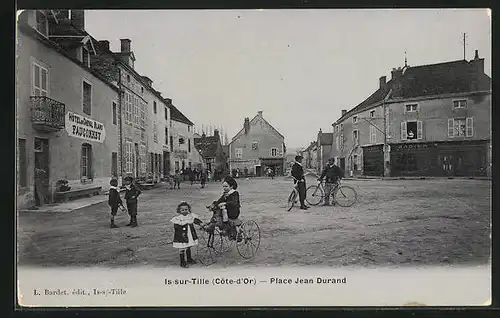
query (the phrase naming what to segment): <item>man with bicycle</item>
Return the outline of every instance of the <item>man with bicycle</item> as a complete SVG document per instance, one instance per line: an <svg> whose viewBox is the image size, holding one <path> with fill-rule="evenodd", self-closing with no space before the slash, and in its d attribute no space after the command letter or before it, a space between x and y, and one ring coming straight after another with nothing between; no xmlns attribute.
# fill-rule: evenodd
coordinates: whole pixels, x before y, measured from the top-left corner
<svg viewBox="0 0 500 318"><path fill-rule="evenodd" d="M291 175L293 176L294 180L294 184L297 184L297 188L299 193L300 207L300 209L305 210L307 210L309 207L305 205L306 193L306 186L304 173L303 168L301 163L303 158L303 157L299 155L295 157L295 162L293 166L292 165Z"/></svg>
<svg viewBox="0 0 500 318"><path fill-rule="evenodd" d="M323 170L321 175L318 181L322 181L326 177L324 189L325 189L325 200L323 205L326 206L330 205L329 202L330 196L332 191L335 187L339 179L343 178L343 173L341 169L335 164L335 159L330 157L327 164Z"/></svg>

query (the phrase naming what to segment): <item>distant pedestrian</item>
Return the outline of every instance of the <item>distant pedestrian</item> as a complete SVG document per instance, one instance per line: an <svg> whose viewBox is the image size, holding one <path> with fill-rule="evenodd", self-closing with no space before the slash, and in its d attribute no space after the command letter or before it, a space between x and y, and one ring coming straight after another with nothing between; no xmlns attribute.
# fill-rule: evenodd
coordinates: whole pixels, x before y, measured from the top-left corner
<svg viewBox="0 0 500 318"><path fill-rule="evenodd" d="M200 173L200 178L201 188L204 188L206 183L207 177L205 170L202 170Z"/></svg>
<svg viewBox="0 0 500 318"><path fill-rule="evenodd" d="M207 181L210 182L211 182L212 178L212 173L209 169L207 172Z"/></svg>
<svg viewBox="0 0 500 318"><path fill-rule="evenodd" d="M111 210L111 215L110 228L117 228L117 227L114 220L117 213L119 206L123 206L121 198L119 192L117 188L118 184L118 180L114 179L111 179L110 184L110 188L108 196L108 205L110 206Z"/></svg>
<svg viewBox="0 0 500 318"><path fill-rule="evenodd" d="M180 173L177 169L176 174L174 177L174 190L177 186L177 189L180 189L180 185L182 180L183 180L183 177L181 173Z"/></svg>
<svg viewBox="0 0 500 318"><path fill-rule="evenodd" d="M125 192L125 198L128 212L130 216L130 222L126 226L136 227L138 226L137 219L137 215L138 197L141 193L141 191L133 182L133 178L127 175L124 179L126 191Z"/></svg>
<svg viewBox="0 0 500 318"><path fill-rule="evenodd" d="M198 245L198 238L193 224L201 225L203 223L196 214L191 213L191 206L187 202L183 201L177 206L177 214L179 214L170 220L174 225L174 234L173 247L179 249L180 262L180 266L184 268L188 267L188 264L196 264L196 261L192 260L191 247Z"/></svg>
<svg viewBox="0 0 500 318"><path fill-rule="evenodd" d="M193 170L189 169L188 172L189 176L190 184L193 185L195 177L195 172Z"/></svg>

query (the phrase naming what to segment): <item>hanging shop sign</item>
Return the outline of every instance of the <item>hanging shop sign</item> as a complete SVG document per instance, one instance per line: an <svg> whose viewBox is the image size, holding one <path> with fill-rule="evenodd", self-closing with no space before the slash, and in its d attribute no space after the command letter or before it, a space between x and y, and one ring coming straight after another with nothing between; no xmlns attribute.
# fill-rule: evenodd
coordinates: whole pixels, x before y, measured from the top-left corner
<svg viewBox="0 0 500 318"><path fill-rule="evenodd" d="M103 143L105 139L105 129L103 124L94 120L72 112L67 112L65 120L66 120L66 130L69 136L96 142Z"/></svg>

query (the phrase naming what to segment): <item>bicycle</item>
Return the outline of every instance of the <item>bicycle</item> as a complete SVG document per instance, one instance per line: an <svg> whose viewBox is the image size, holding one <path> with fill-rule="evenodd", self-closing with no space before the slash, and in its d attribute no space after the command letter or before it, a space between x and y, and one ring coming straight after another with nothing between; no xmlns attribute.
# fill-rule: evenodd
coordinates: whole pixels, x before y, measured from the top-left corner
<svg viewBox="0 0 500 318"><path fill-rule="evenodd" d="M353 205L357 200L357 194L354 188L350 186L341 184L341 179L339 179L332 190L330 194L332 196L333 202L343 207L349 207ZM321 181L316 185L310 185L306 190L306 194L308 191L312 191L312 194L306 196L306 202L312 206L316 206L320 204L324 200L325 196L325 192L323 182Z"/></svg>
<svg viewBox="0 0 500 318"><path fill-rule="evenodd" d="M294 186L288 198L287 205L287 211L290 211L293 207L298 201L299 194L298 189L298 183L299 185L298 181ZM294 180L297 181L297 179L293 177Z"/></svg>

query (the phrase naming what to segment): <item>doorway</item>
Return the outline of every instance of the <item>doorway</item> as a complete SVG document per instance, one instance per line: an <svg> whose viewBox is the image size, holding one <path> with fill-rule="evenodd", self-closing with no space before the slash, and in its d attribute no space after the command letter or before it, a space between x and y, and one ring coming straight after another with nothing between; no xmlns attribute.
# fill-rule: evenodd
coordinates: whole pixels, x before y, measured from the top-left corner
<svg viewBox="0 0 500 318"><path fill-rule="evenodd" d="M345 177L345 158L339 158L339 166L344 174Z"/></svg>
<svg viewBox="0 0 500 318"><path fill-rule="evenodd" d="M163 154L163 173L165 177L169 175L170 173L170 157L169 152L164 151Z"/></svg>
<svg viewBox="0 0 500 318"><path fill-rule="evenodd" d="M261 175L262 177L262 167L260 166L255 166L256 176L260 177Z"/></svg>
<svg viewBox="0 0 500 318"><path fill-rule="evenodd" d="M34 164L35 186L35 203L37 206L41 206L47 203L50 203L50 186L49 179L50 181L49 160L49 139L37 138L35 136L34 142L35 166Z"/></svg>

